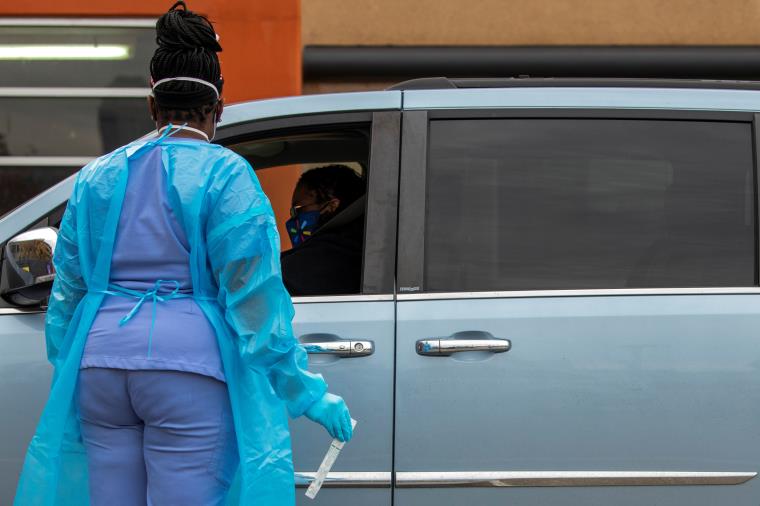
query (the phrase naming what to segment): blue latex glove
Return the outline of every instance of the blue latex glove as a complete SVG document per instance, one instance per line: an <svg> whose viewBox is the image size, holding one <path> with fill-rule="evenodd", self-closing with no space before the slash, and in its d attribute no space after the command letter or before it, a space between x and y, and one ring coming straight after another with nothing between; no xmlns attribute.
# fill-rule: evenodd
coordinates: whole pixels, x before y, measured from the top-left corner
<svg viewBox="0 0 760 506"><path fill-rule="evenodd" d="M350 440L352 436L351 417L347 406L344 400L339 396L327 392L308 409L305 414L309 419L323 426L332 437L345 442Z"/></svg>

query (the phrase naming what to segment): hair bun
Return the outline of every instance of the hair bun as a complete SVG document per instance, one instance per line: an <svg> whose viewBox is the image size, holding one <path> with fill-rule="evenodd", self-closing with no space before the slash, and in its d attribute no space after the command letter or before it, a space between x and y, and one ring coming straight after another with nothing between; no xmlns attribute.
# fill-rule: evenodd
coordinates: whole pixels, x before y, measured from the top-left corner
<svg viewBox="0 0 760 506"><path fill-rule="evenodd" d="M180 0L171 7L168 12L160 17L156 24L156 43L160 46L174 51L181 50L192 50L203 49L214 52L220 52L222 49L217 39L216 32L208 19L187 9L185 2Z"/></svg>

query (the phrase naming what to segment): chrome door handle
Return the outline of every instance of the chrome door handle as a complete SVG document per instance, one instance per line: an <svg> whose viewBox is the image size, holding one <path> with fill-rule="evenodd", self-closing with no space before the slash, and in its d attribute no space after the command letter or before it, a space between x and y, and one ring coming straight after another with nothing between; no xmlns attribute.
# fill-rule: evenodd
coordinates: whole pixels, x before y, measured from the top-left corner
<svg viewBox="0 0 760 506"><path fill-rule="evenodd" d="M434 338L432 339L421 339L416 342L416 350L418 354L429 356L448 356L454 353L472 351L482 351L494 353L502 353L510 350L511 346L511 342L507 339L492 338L488 339L460 339Z"/></svg>
<svg viewBox="0 0 760 506"><path fill-rule="evenodd" d="M346 358L355 357L367 356L374 353L374 345L373 341L367 340L334 340L336 341L313 342L304 343L303 346L309 354L328 354L335 355Z"/></svg>

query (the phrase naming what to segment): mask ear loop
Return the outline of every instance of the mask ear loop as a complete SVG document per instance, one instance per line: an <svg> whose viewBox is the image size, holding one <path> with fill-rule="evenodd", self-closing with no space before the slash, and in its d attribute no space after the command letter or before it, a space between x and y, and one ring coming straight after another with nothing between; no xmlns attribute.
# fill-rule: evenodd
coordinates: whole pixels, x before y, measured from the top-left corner
<svg viewBox="0 0 760 506"><path fill-rule="evenodd" d="M173 135L182 129L181 127L177 127L170 122L170 123L158 130L161 134L157 141L159 142Z"/></svg>
<svg viewBox="0 0 760 506"><path fill-rule="evenodd" d="M212 124L213 128L211 137L207 140L210 142L215 138L217 122L217 120L216 103L214 107L214 108ZM218 105L218 100L217 103Z"/></svg>
<svg viewBox="0 0 760 506"><path fill-rule="evenodd" d="M210 139L206 133L198 129L191 127L186 123L180 126L176 126L170 123L162 128L158 131L163 131L163 135L156 141L159 142L167 137L176 133L184 129L191 131L203 136L210 143Z"/></svg>
<svg viewBox="0 0 760 506"><path fill-rule="evenodd" d="M186 122L168 135L172 135L183 128L197 133L203 136L207 142L211 142L215 138L217 121L217 117L216 106L219 102L221 98L218 88L214 84L199 78L187 77L170 77L154 82L152 78L150 79L151 91L151 95L153 95L153 91L158 86L164 83L172 81L185 81L198 83L210 87L216 95L217 103L216 101L213 117L213 128L212 135L209 137L205 132L188 126ZM170 127L166 130L171 130L172 125L171 123L159 130L159 132L168 127ZM166 134L163 134L159 140L165 139ZM220 74L220 81L223 82L223 78Z"/></svg>

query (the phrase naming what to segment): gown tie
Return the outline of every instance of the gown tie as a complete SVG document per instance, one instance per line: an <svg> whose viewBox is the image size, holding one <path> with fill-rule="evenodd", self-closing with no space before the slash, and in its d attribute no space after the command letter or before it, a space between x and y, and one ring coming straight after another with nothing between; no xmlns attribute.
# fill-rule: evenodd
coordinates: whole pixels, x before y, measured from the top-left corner
<svg viewBox="0 0 760 506"><path fill-rule="evenodd" d="M149 300L151 301L152 311L152 315L150 329L148 339L148 348L147 357L150 358L152 347L152 340L156 319L157 306L159 302L165 302L173 299L184 298L191 298L192 294L180 293L180 283L175 280L158 280L154 283L153 287L142 292L123 287L115 284L108 284L108 290L103 291L105 294L137 299L136 303L133 307L119 322L120 327L126 324L137 314L144 303ZM170 292L160 293L161 288L165 285L173 288Z"/></svg>

